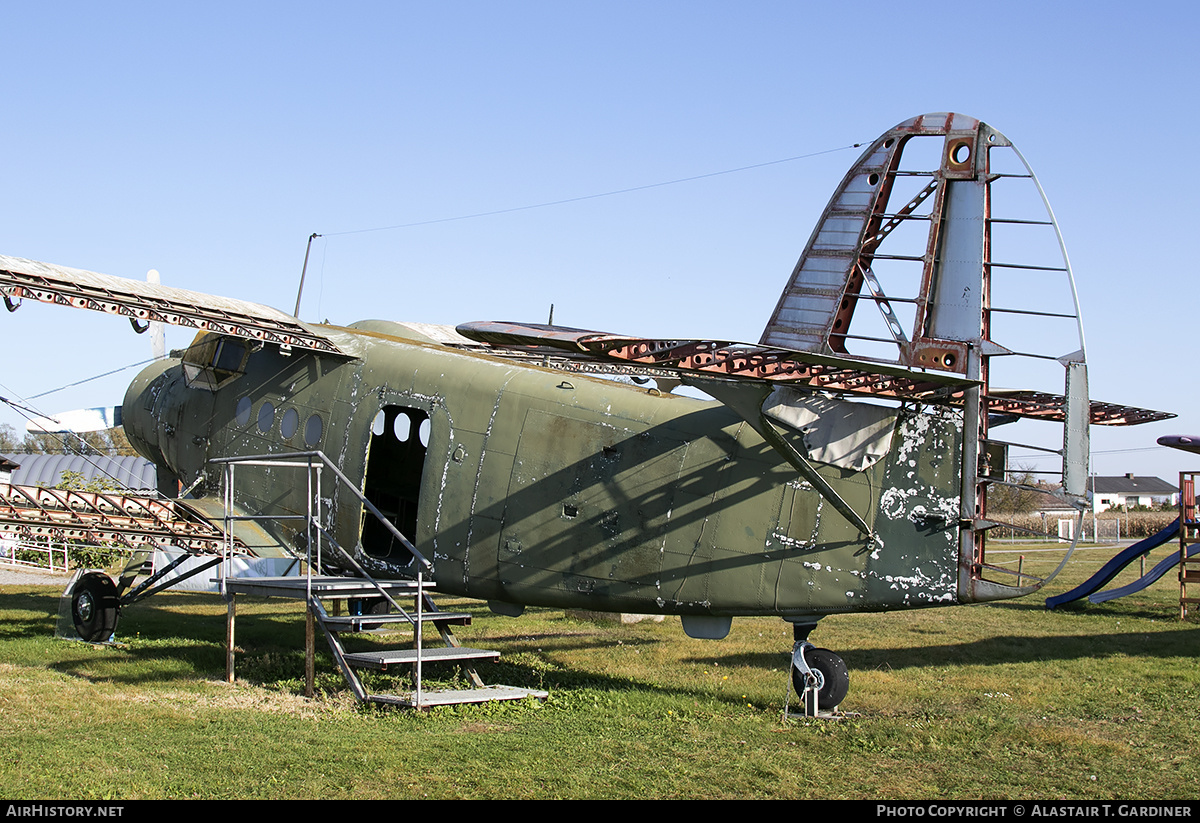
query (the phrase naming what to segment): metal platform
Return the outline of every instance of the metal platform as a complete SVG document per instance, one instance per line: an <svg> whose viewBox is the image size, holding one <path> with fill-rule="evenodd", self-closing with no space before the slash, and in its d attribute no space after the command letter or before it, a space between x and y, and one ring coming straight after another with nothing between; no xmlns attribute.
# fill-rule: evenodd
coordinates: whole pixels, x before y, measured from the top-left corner
<svg viewBox="0 0 1200 823"><path fill-rule="evenodd" d="M416 663L419 657L424 662L446 662L460 660L492 660L500 658L500 653L495 651L461 647L436 647L420 649L396 649L372 652L350 653L344 654L344 659L353 667L369 668L384 671L390 666Z"/></svg>
<svg viewBox="0 0 1200 823"><path fill-rule="evenodd" d="M281 597L290 599L305 600L310 590L314 596L324 599L377 598L383 590L392 595L416 593L418 584L414 581L382 581L374 582L364 579L334 576L290 576L286 577L250 577L228 578L226 582L227 590L232 593L266 597ZM425 584L423 588L427 593L433 589L432 584Z"/></svg>
<svg viewBox="0 0 1200 823"><path fill-rule="evenodd" d="M420 616L412 615L408 616L396 614L378 614L343 616L327 616L324 621L327 626L338 631L369 633L382 630L395 624L409 624L418 618L422 624L436 624L465 626L470 625L472 617L469 613L459 612L439 612L424 612Z"/></svg>
<svg viewBox="0 0 1200 823"><path fill-rule="evenodd" d="M420 708L444 705L452 705L524 699L530 697L543 700L549 696L546 691L505 686L486 686L481 688L462 690L446 690L421 694ZM373 695L368 697L369 702L413 708L418 707L414 695Z"/></svg>

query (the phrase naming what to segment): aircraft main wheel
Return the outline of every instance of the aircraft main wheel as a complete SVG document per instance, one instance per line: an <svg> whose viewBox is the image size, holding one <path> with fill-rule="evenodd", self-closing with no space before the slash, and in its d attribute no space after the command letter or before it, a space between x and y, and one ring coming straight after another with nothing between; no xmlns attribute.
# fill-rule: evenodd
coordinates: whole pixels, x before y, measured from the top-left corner
<svg viewBox="0 0 1200 823"><path fill-rule="evenodd" d="M805 661L817 676L817 698L818 708L822 710L831 710L837 707L848 693L849 681L848 670L843 660L836 654L826 649L812 648L805 651ZM798 669L792 668L793 685L798 695L803 695L806 683L803 675Z"/></svg>
<svg viewBox="0 0 1200 823"><path fill-rule="evenodd" d="M390 605L385 598L362 598L352 600L350 607L351 614L357 616L380 615L386 615L390 613ZM380 628L381 623L364 623L360 625L362 631L370 631Z"/></svg>
<svg viewBox="0 0 1200 823"><path fill-rule="evenodd" d="M89 642L98 642L110 639L117 625L119 600L117 587L110 577L103 573L93 572L85 575L78 580L72 592L72 615L75 628L80 638Z"/></svg>

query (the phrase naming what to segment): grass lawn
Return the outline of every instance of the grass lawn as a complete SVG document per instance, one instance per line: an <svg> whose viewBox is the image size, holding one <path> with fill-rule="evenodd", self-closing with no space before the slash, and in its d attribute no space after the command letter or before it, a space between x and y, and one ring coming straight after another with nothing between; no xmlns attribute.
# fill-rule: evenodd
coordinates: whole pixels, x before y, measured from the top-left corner
<svg viewBox="0 0 1200 823"><path fill-rule="evenodd" d="M118 629L119 647L100 647L53 639L60 592L52 587L0 586L0 739L4 752L0 795L8 799L265 798L798 798L957 799L976 798L1166 799L1200 797L1200 766L1193 750L1200 733L1200 622L1178 620L1178 583L1170 573L1144 593L1108 603L1044 610L1044 598L1076 585L1116 552L1112 548L1083 551L1046 592L1021 600L972 607L840 616L824 619L810 639L844 656L852 683L838 722L783 720L792 630L778 619L738 619L724 641L689 640L675 618L626 626L567 618L561 611L532 609L520 618L498 617L472 601L441 600L441 607L469 610L477 619L458 633L465 644L502 651L501 661L479 667L485 681L549 689L549 701L444 708L422 713L357 705L325 653L318 658L319 697L303 698L303 617L297 603L239 598L237 684L224 684L224 602L212 595L164 593L125 611ZM1027 547L1026 569L1039 570L1037 547Z"/></svg>

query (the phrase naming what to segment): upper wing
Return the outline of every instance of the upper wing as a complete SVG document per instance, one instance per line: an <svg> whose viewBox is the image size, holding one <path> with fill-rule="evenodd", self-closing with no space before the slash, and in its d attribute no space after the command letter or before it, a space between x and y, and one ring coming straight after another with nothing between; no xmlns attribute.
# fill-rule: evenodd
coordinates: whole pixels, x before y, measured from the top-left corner
<svg viewBox="0 0 1200 823"><path fill-rule="evenodd" d="M827 391L841 391L913 399L936 399L979 383L953 374L916 372L901 367L804 352L725 341L681 340L655 340L547 325L479 322L459 325L456 330L465 337L503 349L592 363L610 362L629 365L631 372L653 374L678 373L799 383Z"/></svg>
<svg viewBox="0 0 1200 823"><path fill-rule="evenodd" d="M631 374L693 374L799 384L818 390L952 404L963 401L963 391L979 382L943 372L921 371L870 361L726 341L678 340L657 340L555 326L501 322L478 322L459 325L456 330L468 339L504 350L595 367L600 364L624 365ZM1067 400L1061 395L1029 391L991 390L984 400L989 413L1063 422ZM1101 425L1130 425L1172 418L1174 414L1097 401L1090 402L1090 423Z"/></svg>
<svg viewBox="0 0 1200 823"><path fill-rule="evenodd" d="M12 301L25 298L125 316L136 326L136 322L159 322L329 353L344 354L329 338L316 329L283 312L264 305L29 260L0 255L0 294L11 312L19 304Z"/></svg>

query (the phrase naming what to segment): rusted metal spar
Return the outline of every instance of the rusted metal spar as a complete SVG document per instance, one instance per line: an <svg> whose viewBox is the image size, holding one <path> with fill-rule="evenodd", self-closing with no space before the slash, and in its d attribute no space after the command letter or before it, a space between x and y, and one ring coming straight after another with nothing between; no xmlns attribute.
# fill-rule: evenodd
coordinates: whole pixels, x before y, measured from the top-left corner
<svg viewBox="0 0 1200 823"><path fill-rule="evenodd" d="M179 501L110 492L95 493L0 483L0 531L26 538L76 539L91 542L113 542L130 548L166 544L186 549L193 553L220 553L225 535L197 512ZM245 544L235 538L235 552L246 552Z"/></svg>
<svg viewBox="0 0 1200 823"><path fill-rule="evenodd" d="M138 323L157 322L235 335L251 339L337 354L337 347L296 319L270 307L230 298L217 298L182 289L138 281L45 263L0 255L0 290L10 311L17 309L21 298L88 309L126 317L140 330Z"/></svg>

